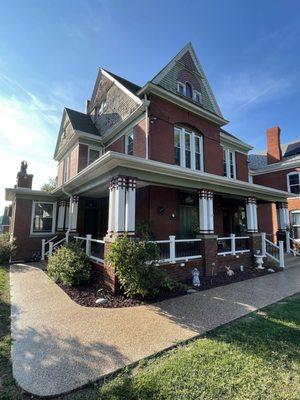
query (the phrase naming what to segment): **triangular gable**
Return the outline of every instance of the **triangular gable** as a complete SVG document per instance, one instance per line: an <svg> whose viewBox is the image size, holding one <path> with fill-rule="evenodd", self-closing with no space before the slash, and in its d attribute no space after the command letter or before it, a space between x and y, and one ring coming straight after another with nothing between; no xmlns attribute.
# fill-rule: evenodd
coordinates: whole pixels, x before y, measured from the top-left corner
<svg viewBox="0 0 300 400"><path fill-rule="evenodd" d="M194 86L198 86L201 91L202 97L202 106L208 110L222 117L222 114L205 74L203 69L191 43L188 43L159 73L153 78L151 82L164 88L172 92L177 93L176 89L176 85L178 77L181 74L187 73L193 81Z"/></svg>

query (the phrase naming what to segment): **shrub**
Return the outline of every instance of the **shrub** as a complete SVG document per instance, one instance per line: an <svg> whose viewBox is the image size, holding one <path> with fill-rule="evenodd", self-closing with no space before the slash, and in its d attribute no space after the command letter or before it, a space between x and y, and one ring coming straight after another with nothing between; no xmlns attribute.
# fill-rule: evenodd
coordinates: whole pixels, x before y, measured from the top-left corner
<svg viewBox="0 0 300 400"><path fill-rule="evenodd" d="M8 233L3 233L5 234L0 234L0 264L2 264L8 262L9 262L10 259L14 252L15 248L14 240L10 240L10 234Z"/></svg>
<svg viewBox="0 0 300 400"><path fill-rule="evenodd" d="M57 250L49 257L48 264L48 273L51 278L56 282L62 283L67 286L74 286L82 284L89 282L91 278L92 268L91 264L87 256L78 245L73 243L69 243L61 247Z"/></svg>
<svg viewBox="0 0 300 400"><path fill-rule="evenodd" d="M108 261L113 265L120 284L126 294L130 297L138 296L147 297L159 295L160 290L173 290L177 284L170 280L160 266L157 266L155 261L159 256L157 244L144 240L130 240L127 236L122 236L109 246Z"/></svg>

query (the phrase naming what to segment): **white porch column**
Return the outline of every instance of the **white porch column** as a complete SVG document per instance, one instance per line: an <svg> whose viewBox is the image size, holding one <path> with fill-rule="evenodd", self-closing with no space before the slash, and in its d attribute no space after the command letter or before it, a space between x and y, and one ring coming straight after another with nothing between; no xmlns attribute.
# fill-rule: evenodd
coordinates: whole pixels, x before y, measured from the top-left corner
<svg viewBox="0 0 300 400"><path fill-rule="evenodd" d="M116 234L123 234L125 229L125 210L126 188L126 177L120 176L116 178L115 189L115 208L114 206L115 212L114 216L115 222L115 228L114 230Z"/></svg>
<svg viewBox="0 0 300 400"><path fill-rule="evenodd" d="M64 228L64 220L65 216L66 202L63 200L62 200L58 202L58 213L57 226L57 230L63 230Z"/></svg>
<svg viewBox="0 0 300 400"><path fill-rule="evenodd" d="M214 225L213 202L213 193L214 192L203 189L199 191L199 224L200 232L204 234L214 233Z"/></svg>
<svg viewBox="0 0 300 400"><path fill-rule="evenodd" d="M69 225L70 215L70 203L69 201L65 201L65 212L64 229L66 230L70 229Z"/></svg>
<svg viewBox="0 0 300 400"><path fill-rule="evenodd" d="M75 195L71 198L70 202L69 213L69 229L72 231L76 232L77 228L78 207L78 205L79 197Z"/></svg>
<svg viewBox="0 0 300 400"><path fill-rule="evenodd" d="M109 190L109 207L108 226L108 234L112 234L115 230L115 181L113 178L110 183Z"/></svg>
<svg viewBox="0 0 300 400"><path fill-rule="evenodd" d="M285 230L289 223L288 205L286 202L276 203L277 213L278 225L278 229L280 230Z"/></svg>
<svg viewBox="0 0 300 400"><path fill-rule="evenodd" d="M136 199L136 179L134 178L129 177L127 183L126 197L125 206L125 231L130 235L134 235L135 233L135 221Z"/></svg>
<svg viewBox="0 0 300 400"><path fill-rule="evenodd" d="M247 228L248 232L253 233L259 232L258 231L257 211L257 208L256 199L251 197L248 197L246 200L246 206L247 224Z"/></svg>

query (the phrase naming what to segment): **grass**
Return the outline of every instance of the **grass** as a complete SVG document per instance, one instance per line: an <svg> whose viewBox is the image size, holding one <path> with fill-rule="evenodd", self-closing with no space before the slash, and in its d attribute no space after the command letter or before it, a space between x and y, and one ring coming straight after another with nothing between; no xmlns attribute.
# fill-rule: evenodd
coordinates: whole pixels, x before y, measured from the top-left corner
<svg viewBox="0 0 300 400"><path fill-rule="evenodd" d="M300 400L300 295L297 295L217 329L208 334L204 337L172 350L153 360L142 362L138 368L133 371L126 371L97 388L86 393L82 392L67 399L128 400L178 400L277 400Z"/></svg>
<svg viewBox="0 0 300 400"><path fill-rule="evenodd" d="M109 379L101 385L93 383L87 388L59 399L68 400L169 400L300 400L300 294L292 297L219 328L200 338L148 361L142 361L135 370L126 369L116 377ZM20 400L22 396L12 377L10 360L9 303L9 285L7 269L0 266L0 400Z"/></svg>
<svg viewBox="0 0 300 400"><path fill-rule="evenodd" d="M16 400L21 399L21 391L16 385L12 376L12 370L10 356L11 339L10 332L10 315L9 292L9 280L8 267L0 266L0 400Z"/></svg>

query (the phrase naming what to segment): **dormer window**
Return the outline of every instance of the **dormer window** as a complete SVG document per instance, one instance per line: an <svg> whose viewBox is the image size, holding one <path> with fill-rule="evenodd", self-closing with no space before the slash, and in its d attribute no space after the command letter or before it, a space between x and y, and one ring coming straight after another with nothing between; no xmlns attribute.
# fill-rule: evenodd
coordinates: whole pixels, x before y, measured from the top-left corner
<svg viewBox="0 0 300 400"><path fill-rule="evenodd" d="M194 89L193 96L194 101L198 102L196 103L201 103L201 93L195 90Z"/></svg>
<svg viewBox="0 0 300 400"><path fill-rule="evenodd" d="M177 92L182 95L185 95L185 85L183 83L177 82Z"/></svg>
<svg viewBox="0 0 300 400"><path fill-rule="evenodd" d="M185 93L186 97L193 98L193 93L192 86L187 82L186 81L185 88Z"/></svg>

